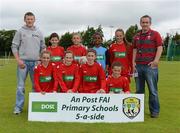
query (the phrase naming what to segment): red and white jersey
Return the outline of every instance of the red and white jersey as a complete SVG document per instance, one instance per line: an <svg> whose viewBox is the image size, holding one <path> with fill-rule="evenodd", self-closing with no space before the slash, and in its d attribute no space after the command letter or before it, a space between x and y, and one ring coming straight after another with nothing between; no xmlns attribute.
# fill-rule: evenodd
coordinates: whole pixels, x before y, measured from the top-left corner
<svg viewBox="0 0 180 133"><path fill-rule="evenodd" d="M110 93L108 92L113 91L115 93L120 93L121 91L126 92L130 91L129 82L128 78L123 76L118 77L120 78L115 78L111 75L110 74L106 80L107 92Z"/></svg>
<svg viewBox="0 0 180 133"><path fill-rule="evenodd" d="M88 65L87 63L80 66L80 73L81 81L79 91L81 93L96 93L99 89L103 89L106 90L105 74L103 69L101 65L98 63L96 62L92 65Z"/></svg>
<svg viewBox="0 0 180 133"><path fill-rule="evenodd" d="M124 43L119 44L115 43L111 45L109 49L110 62L111 66L113 62L120 62L123 66L122 70L121 75L128 77L129 73L130 74L132 67L132 47L128 46L130 47L127 49ZM112 72L110 69L110 74L112 74Z"/></svg>
<svg viewBox="0 0 180 133"><path fill-rule="evenodd" d="M58 83L57 82L56 73L55 64L51 63L48 63L50 64L46 67L45 67L41 64L40 64L37 66L35 66L34 73L34 84L35 92L53 92L54 88L54 84Z"/></svg>
<svg viewBox="0 0 180 133"><path fill-rule="evenodd" d="M86 46L80 45L76 46L78 45L71 45L71 46L67 48L67 50L72 51L74 55L74 60L79 61L82 56L86 56L87 51L85 47Z"/></svg>
<svg viewBox="0 0 180 133"><path fill-rule="evenodd" d="M55 63L56 65L60 64L58 63L61 62L64 57L64 48L60 46L58 46L54 48L50 46L46 49L51 52L51 62Z"/></svg>
<svg viewBox="0 0 180 133"><path fill-rule="evenodd" d="M80 80L79 69L79 65L75 63L73 63L69 66L66 66L63 62L57 69L58 80L60 87L61 87L60 92L67 92L70 88L73 92L77 92L79 87Z"/></svg>

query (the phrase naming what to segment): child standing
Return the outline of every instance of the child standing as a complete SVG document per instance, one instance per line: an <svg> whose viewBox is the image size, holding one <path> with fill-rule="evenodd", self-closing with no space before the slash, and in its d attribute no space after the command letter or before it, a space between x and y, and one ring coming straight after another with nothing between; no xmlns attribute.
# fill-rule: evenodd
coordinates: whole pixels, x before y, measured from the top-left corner
<svg viewBox="0 0 180 133"><path fill-rule="evenodd" d="M112 44L111 45L109 49L110 66L111 64L112 66L112 63L116 61L121 63L122 65L122 70L121 74L122 76L126 76L129 80L130 82L130 77L132 70L132 46L127 42L125 38L124 31L121 29L117 29L115 32L115 34L116 42ZM110 67L110 72L109 72L111 75L112 71Z"/></svg>
<svg viewBox="0 0 180 133"><path fill-rule="evenodd" d="M106 81L107 91L107 92L112 93L124 93L129 94L130 92L129 81L127 77L121 76L121 72L122 66L120 62L113 62L112 67L112 75L109 75Z"/></svg>
<svg viewBox="0 0 180 133"><path fill-rule="evenodd" d="M42 92L40 93L45 94L47 92L53 92L55 85L56 83L57 85L57 80L55 70L55 64L50 62L50 57L51 59L50 52L48 51L43 51L41 54L41 64L39 64L39 65L35 67L34 72L34 84L35 92Z"/></svg>
<svg viewBox="0 0 180 133"><path fill-rule="evenodd" d="M48 46L47 50L51 52L51 62L52 62L57 65L61 62L64 56L64 48L60 46L59 45L59 37L57 33L52 33L50 36L49 41L49 45L51 46Z"/></svg>
<svg viewBox="0 0 180 133"><path fill-rule="evenodd" d="M93 35L93 49L96 50L97 54L96 61L97 59L97 63L98 61L102 66L104 70L105 71L106 71L107 65L107 60L106 55L107 49L101 46L103 41L103 35L101 33L97 32Z"/></svg>
<svg viewBox="0 0 180 133"><path fill-rule="evenodd" d="M85 46L82 45L81 42L82 41L81 36L79 33L74 33L72 39L73 45L71 45L71 46L67 48L67 50L72 51L74 55L74 58L76 62L81 64L82 62L81 61L81 57L87 56L86 55L86 51L87 51L85 47Z"/></svg>
<svg viewBox="0 0 180 133"><path fill-rule="evenodd" d="M73 63L73 59L74 57L72 52L70 51L66 51L65 54L64 61L61 65L60 63L59 69L57 69L58 81L61 88L60 92L66 93L70 93L77 92L79 85L80 81L79 70L79 65L77 63ZM55 88L57 88L56 86ZM55 91L57 91L56 89Z"/></svg>
<svg viewBox="0 0 180 133"><path fill-rule="evenodd" d="M105 93L106 88L105 75L105 74L102 67L99 63L95 62L96 57L97 55L95 50L93 49L89 49L88 48L86 57L87 59L87 63L82 65L81 64L80 70L80 74L81 80L79 92L82 93Z"/></svg>

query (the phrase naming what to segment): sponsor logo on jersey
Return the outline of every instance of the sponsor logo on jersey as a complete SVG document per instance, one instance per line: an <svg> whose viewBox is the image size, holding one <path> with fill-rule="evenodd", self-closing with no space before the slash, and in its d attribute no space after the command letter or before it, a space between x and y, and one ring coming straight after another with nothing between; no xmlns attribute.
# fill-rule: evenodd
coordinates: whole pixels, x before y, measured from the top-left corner
<svg viewBox="0 0 180 133"><path fill-rule="evenodd" d="M96 59L99 60L104 60L104 55L97 55Z"/></svg>
<svg viewBox="0 0 180 133"><path fill-rule="evenodd" d="M110 92L119 93L123 92L123 89L122 88L112 87L110 88Z"/></svg>
<svg viewBox="0 0 180 133"><path fill-rule="evenodd" d="M40 82L50 82L52 80L52 76L40 76Z"/></svg>
<svg viewBox="0 0 180 133"><path fill-rule="evenodd" d="M126 56L126 53L124 52L115 52L114 54L116 58L122 58Z"/></svg>
<svg viewBox="0 0 180 133"><path fill-rule="evenodd" d="M67 76L63 76L63 80L66 81L73 81L74 80L74 76L73 75L69 75Z"/></svg>
<svg viewBox="0 0 180 133"><path fill-rule="evenodd" d="M83 77L84 81L91 82L96 82L97 80L97 76L85 76Z"/></svg>
<svg viewBox="0 0 180 133"><path fill-rule="evenodd" d="M74 60L78 60L79 61L81 57L82 56L74 56Z"/></svg>
<svg viewBox="0 0 180 133"><path fill-rule="evenodd" d="M59 56L52 56L51 59L51 61L56 62L61 60L61 57Z"/></svg>

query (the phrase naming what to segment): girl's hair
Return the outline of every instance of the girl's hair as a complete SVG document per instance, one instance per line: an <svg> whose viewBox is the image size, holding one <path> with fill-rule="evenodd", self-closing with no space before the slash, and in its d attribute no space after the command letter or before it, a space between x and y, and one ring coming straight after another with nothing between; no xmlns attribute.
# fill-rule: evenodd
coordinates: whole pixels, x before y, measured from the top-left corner
<svg viewBox="0 0 180 133"><path fill-rule="evenodd" d="M81 41L82 39L82 37L80 33L76 32L72 34L72 38L76 35L80 37Z"/></svg>
<svg viewBox="0 0 180 133"><path fill-rule="evenodd" d="M44 54L49 54L51 57L51 52L47 50L43 50L40 55L41 59L42 58Z"/></svg>
<svg viewBox="0 0 180 133"><path fill-rule="evenodd" d="M96 35L100 36L103 41L103 35L99 32L95 32L92 37L94 38Z"/></svg>
<svg viewBox="0 0 180 133"><path fill-rule="evenodd" d="M99 36L101 39L101 44L103 40L103 35L99 32L95 32L92 36L91 45L93 46L91 46L92 48L95 44L95 40L94 40L96 36Z"/></svg>
<svg viewBox="0 0 180 133"><path fill-rule="evenodd" d="M122 67L122 64L120 62L114 61L116 62L113 62L111 68L113 69L116 65L118 67Z"/></svg>
<svg viewBox="0 0 180 133"><path fill-rule="evenodd" d="M80 33L76 32L72 34L72 40L75 35L76 36L79 36L80 40L80 43L82 43L83 39L82 41L82 37ZM72 41L72 42L73 42L74 41Z"/></svg>
<svg viewBox="0 0 180 133"><path fill-rule="evenodd" d="M49 38L49 42L48 43L50 47L52 45L50 41L51 39L55 37L58 38L59 41L59 37L57 33L52 33Z"/></svg>
<svg viewBox="0 0 180 133"><path fill-rule="evenodd" d="M130 44L125 37L125 35L124 30L119 28L119 29L116 30L115 33L118 32L122 32L124 36L123 40L126 46L126 47L130 45Z"/></svg>
<svg viewBox="0 0 180 133"><path fill-rule="evenodd" d="M91 48L90 47L87 51L87 55L89 52L93 52L97 57L97 53L96 50L95 50Z"/></svg>
<svg viewBox="0 0 180 133"><path fill-rule="evenodd" d="M72 54L72 55L74 59L74 55L72 51L68 50L66 51L65 52L65 57L67 53L68 55L68 53Z"/></svg>

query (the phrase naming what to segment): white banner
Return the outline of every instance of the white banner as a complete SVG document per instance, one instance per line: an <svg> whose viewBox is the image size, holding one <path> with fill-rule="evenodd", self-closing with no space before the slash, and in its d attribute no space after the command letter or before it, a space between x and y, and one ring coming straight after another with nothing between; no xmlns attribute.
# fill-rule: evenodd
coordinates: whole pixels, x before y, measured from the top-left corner
<svg viewBox="0 0 180 133"><path fill-rule="evenodd" d="M58 122L111 122L115 123L124 122L143 122L144 120L144 94L92 94L64 93L45 93L47 94L43 95L40 93L30 93L29 96L29 101L28 120L31 121L35 121Z"/></svg>

